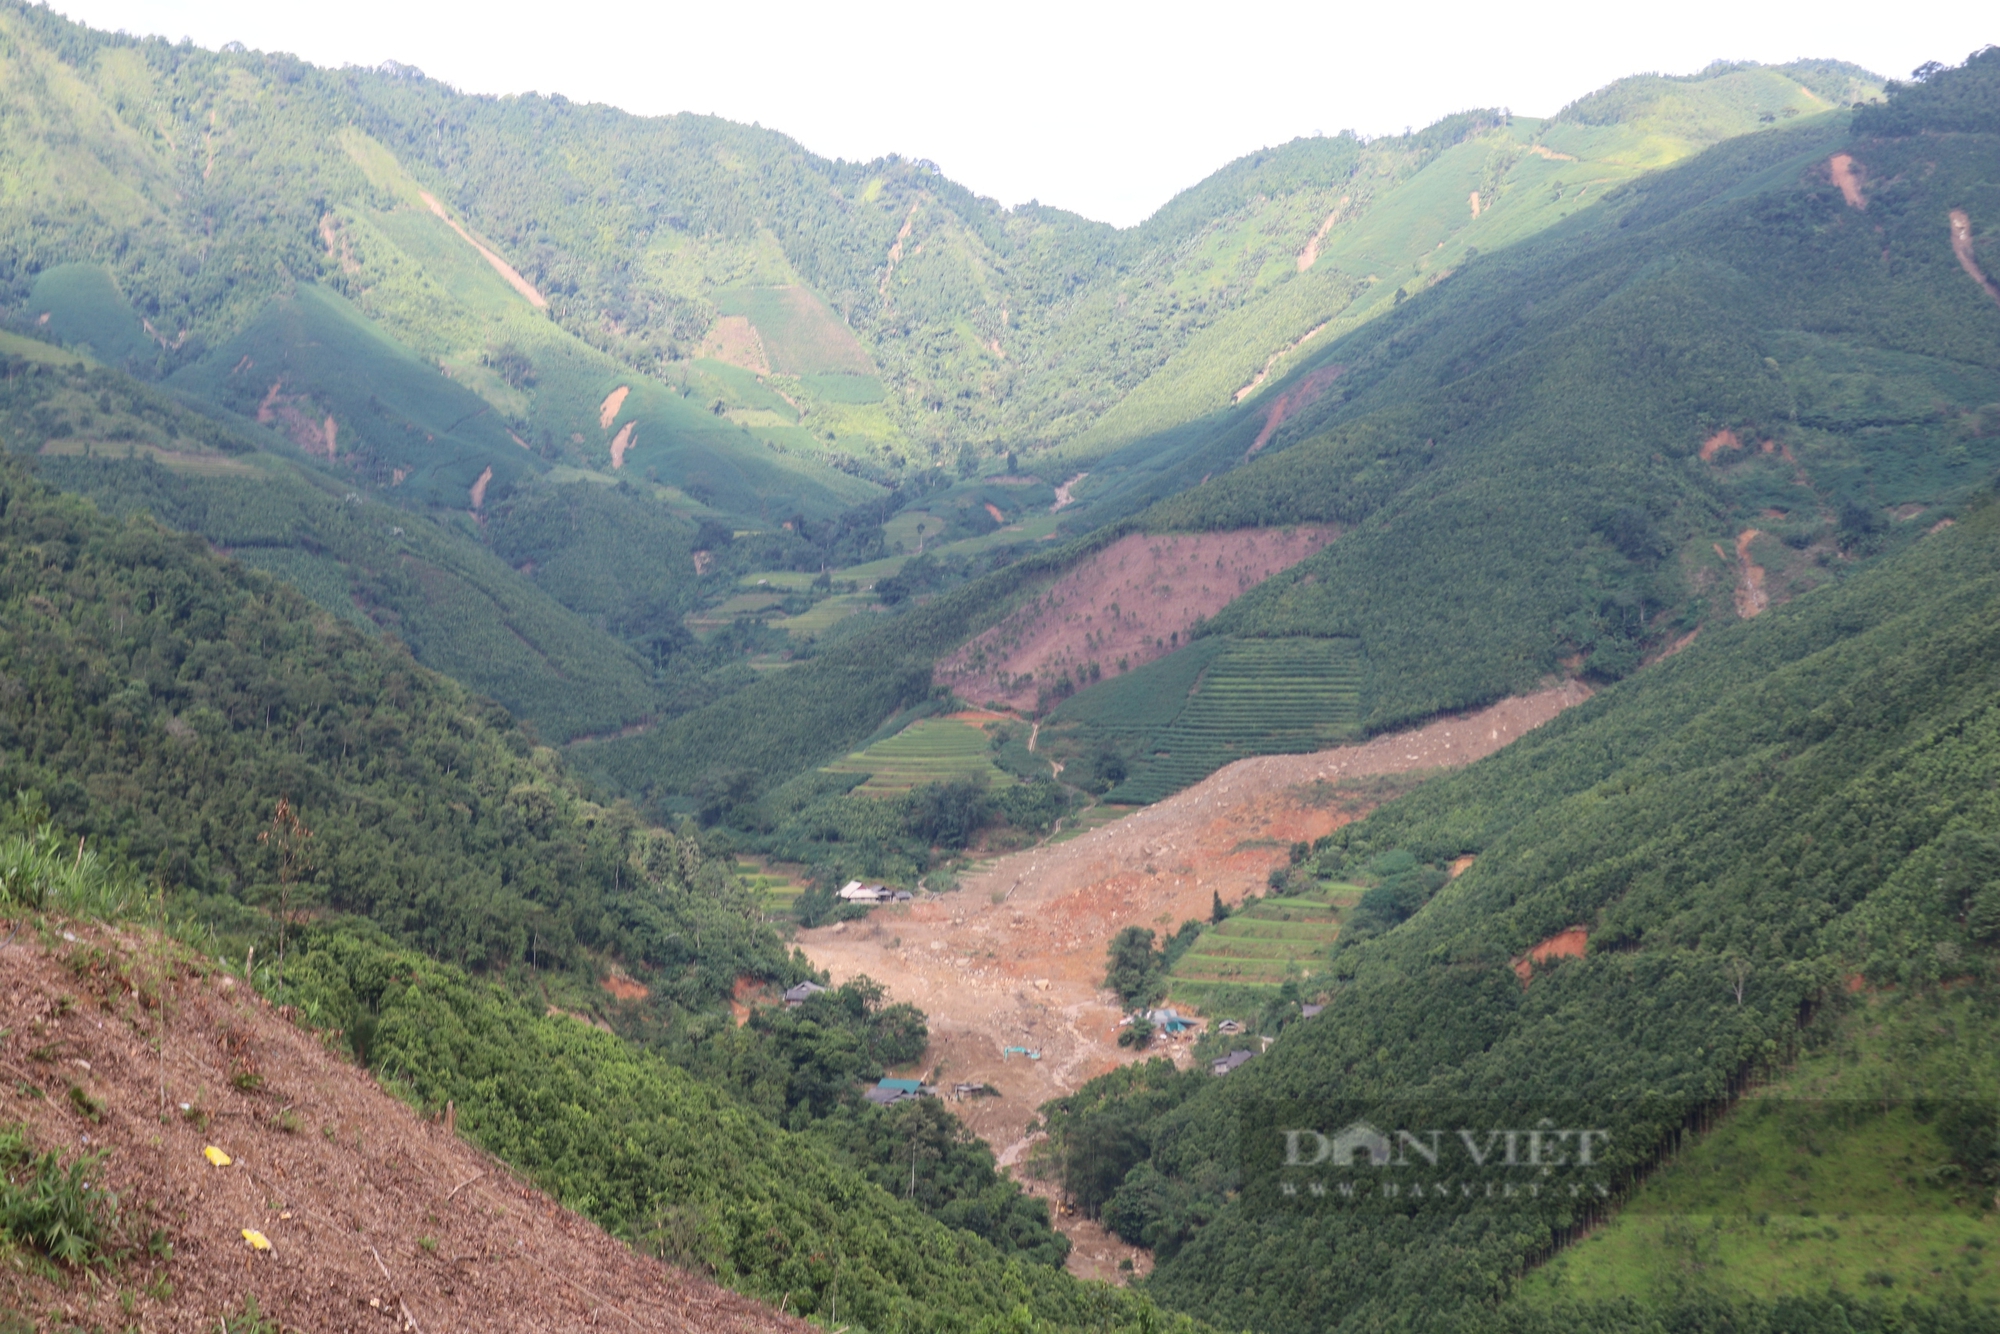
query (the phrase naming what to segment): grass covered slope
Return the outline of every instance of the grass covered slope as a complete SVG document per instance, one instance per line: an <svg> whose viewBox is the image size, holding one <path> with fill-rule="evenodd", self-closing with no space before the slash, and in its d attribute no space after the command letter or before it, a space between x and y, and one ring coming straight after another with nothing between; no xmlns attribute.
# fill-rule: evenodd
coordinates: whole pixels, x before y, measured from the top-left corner
<svg viewBox="0 0 2000 1334"><path fill-rule="evenodd" d="M1797 1067L1745 1099L1724 1120L1651 1178L1619 1216L1528 1276L1511 1301L1516 1307L1554 1313L1568 1302L1675 1302L1700 1294L1725 1299L1802 1297L1823 1292L1832 1273L1847 1290L1893 1298L1965 1299L1976 1309L2000 1308L2000 1233L1993 1213L1965 1206L1988 1188L1958 1160L1956 1098L1993 1099L2000 1090L2000 1006L1993 988L1873 992L1832 1023L1822 1024Z"/></svg>
<svg viewBox="0 0 2000 1334"><path fill-rule="evenodd" d="M1516 1110L1552 1099L1664 1097L1685 1116L1727 1102L1748 1075L1784 1065L1807 1042L1800 1016L1840 1011L1851 976L1916 992L1948 983L1988 996L2000 989L2000 781L2000 507L1989 504L1896 558L1741 626L1717 632L1461 774L1444 777L1330 838L1309 870L1331 876L1396 852L1430 874L1398 893L1370 891L1348 917L1331 961L1330 1005L1226 1081L1179 1074L1155 1090L1085 1092L1055 1118L1059 1134L1119 1149L1105 1215L1161 1257L1149 1290L1172 1306L1269 1329L1484 1326L1521 1271L1572 1236L1582 1217L1561 1203L1531 1216L1384 1217L1359 1226L1329 1215L1256 1212L1236 1189L1237 1113L1263 1099L1479 1099ZM1585 956L1535 963L1525 987L1514 966L1538 944L1575 926L1588 933ZM1628 1124L1623 1170L1639 1171L1677 1120ZM1630 1311L1565 1307L1567 1328L1622 1328ZM1939 1097L1977 1092L1961 1080L1930 1085ZM1861 1277L1822 1275L1821 1296ZM1441 868L1469 855L1471 867L1448 882ZM1727 1319L1769 1320L1752 1303Z"/></svg>

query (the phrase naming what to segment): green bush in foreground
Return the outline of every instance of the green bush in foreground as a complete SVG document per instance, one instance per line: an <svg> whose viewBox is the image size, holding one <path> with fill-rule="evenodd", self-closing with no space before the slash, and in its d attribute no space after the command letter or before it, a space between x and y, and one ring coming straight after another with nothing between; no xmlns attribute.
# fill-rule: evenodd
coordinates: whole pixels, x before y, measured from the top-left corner
<svg viewBox="0 0 2000 1334"><path fill-rule="evenodd" d="M54 1150L36 1154L22 1125L0 1126L0 1240L20 1245L64 1266L81 1267L113 1263L118 1257L118 1200L100 1187L97 1174L105 1153L81 1155L65 1166Z"/></svg>

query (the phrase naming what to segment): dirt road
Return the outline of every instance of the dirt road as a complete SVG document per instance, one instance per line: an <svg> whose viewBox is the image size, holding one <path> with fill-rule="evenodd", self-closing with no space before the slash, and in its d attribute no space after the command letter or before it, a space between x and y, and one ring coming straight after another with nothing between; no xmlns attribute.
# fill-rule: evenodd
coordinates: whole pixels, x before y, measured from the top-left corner
<svg viewBox="0 0 2000 1334"><path fill-rule="evenodd" d="M1119 1003L1102 985L1107 942L1119 929L1136 924L1170 931L1187 917L1207 917L1215 893L1228 904L1264 887L1270 869L1286 863L1291 843L1317 838L1364 812L1336 786L1347 780L1462 765L1481 758L1589 696L1588 687L1571 683L1361 744L1307 755L1262 757L1236 762L1182 793L1068 842L1011 854L966 877L959 892L877 910L866 919L801 933L798 941L814 964L842 981L864 973L928 1014L932 1041L925 1058L942 1086L984 1081L1002 1096L965 1100L953 1109L1012 1166L1028 1150L1027 1125L1039 1105L1134 1057L1115 1043ZM1088 1246L1116 1266L1117 1247ZM1039 1052L1039 1060L1005 1050L1012 1046Z"/></svg>

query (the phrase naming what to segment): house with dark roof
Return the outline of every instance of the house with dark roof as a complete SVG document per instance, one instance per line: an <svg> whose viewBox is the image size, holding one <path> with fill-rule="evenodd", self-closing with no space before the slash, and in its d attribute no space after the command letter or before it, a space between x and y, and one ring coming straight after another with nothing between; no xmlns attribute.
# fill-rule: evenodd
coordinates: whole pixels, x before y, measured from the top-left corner
<svg viewBox="0 0 2000 1334"><path fill-rule="evenodd" d="M877 1085L864 1093L864 1099L874 1105L887 1106L924 1096L936 1096L936 1090L923 1085L920 1080L885 1078L878 1081Z"/></svg>
<svg viewBox="0 0 2000 1334"><path fill-rule="evenodd" d="M826 992L829 988L810 981L804 981L786 990L783 994L784 1003L791 1008L796 1008L812 996Z"/></svg>
<svg viewBox="0 0 2000 1334"><path fill-rule="evenodd" d="M1211 1066L1213 1075L1220 1076L1228 1074L1253 1058L1254 1053L1247 1050L1237 1049L1231 1051L1228 1056L1213 1061Z"/></svg>

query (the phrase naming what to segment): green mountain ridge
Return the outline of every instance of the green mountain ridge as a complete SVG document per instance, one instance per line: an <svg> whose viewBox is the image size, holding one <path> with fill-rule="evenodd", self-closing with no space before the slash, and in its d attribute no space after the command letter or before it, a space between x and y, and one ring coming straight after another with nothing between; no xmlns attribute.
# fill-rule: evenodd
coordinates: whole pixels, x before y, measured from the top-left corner
<svg viewBox="0 0 2000 1334"><path fill-rule="evenodd" d="M654 505L586 503L603 528L569 578L531 555L508 563L652 662L653 699L636 703L631 669L601 656L591 720L543 709L551 736L604 735L732 694L750 678L681 651L676 619L731 593L658 564L684 558L660 537L688 519L765 532L794 569L894 553L866 529L920 502L907 481L944 462L971 476L1022 454L1046 473L1092 472L1061 524L1074 535L1243 460L1256 437L1274 454L1311 429L1326 373L1320 352L1486 252L1523 243L1614 185L1729 136L1876 94L1871 75L1837 63L1716 67L1686 79L1624 81L1544 123L1475 111L1397 139L1303 139L1233 162L1134 229L1116 230L1038 206L1004 211L914 162L830 163L769 132L694 116L645 119L556 99L466 97L406 69L321 71L279 54L216 52L95 33L34 8L5 13L13 115L4 147L18 186L0 205L0 236L21 326L229 410L393 504L478 515L471 536L520 552L492 517L559 509L562 490L627 482ZM705 754L666 773L592 760L630 789L689 790L710 781ZM470 606L449 618L468 638L423 646L438 665L480 662L482 614ZM874 689L850 726L814 745L833 754L909 701ZM1447 697L1433 694L1370 715L1403 717ZM1491 662L1452 691L1497 689ZM494 691L520 708L532 691Z"/></svg>

